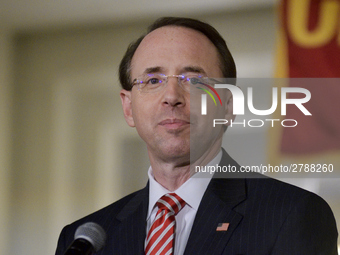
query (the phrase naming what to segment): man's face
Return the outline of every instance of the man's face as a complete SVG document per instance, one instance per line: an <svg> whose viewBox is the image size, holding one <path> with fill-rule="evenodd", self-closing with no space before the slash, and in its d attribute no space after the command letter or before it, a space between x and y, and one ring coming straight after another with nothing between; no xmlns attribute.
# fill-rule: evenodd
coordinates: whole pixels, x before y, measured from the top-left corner
<svg viewBox="0 0 340 255"><path fill-rule="evenodd" d="M175 160L184 164L188 163L190 159L190 130L196 135L191 137L202 137L207 131L207 123L200 123L199 118L193 118L190 113L190 93L186 91L178 85L177 78L169 78L166 86L160 91L153 93L142 93L135 85L131 91L121 90L121 96L124 113L127 123L132 127L136 127L137 131L142 139L146 142L149 155L156 157L166 162L171 162ZM146 73L155 72L166 75L195 73L196 72L208 77L222 77L222 73L219 67L220 63L217 50L210 40L202 34L194 30L186 28L173 26L167 26L155 30L147 35L143 40L137 49L133 57L131 65L131 76L133 80ZM205 144L200 144L204 149ZM212 121L208 126L212 125Z"/></svg>

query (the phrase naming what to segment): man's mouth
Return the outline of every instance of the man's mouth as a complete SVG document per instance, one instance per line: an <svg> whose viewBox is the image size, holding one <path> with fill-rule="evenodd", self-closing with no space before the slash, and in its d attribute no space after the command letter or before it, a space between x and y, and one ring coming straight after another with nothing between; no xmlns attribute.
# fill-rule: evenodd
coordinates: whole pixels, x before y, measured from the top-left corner
<svg viewBox="0 0 340 255"><path fill-rule="evenodd" d="M185 120L179 119L165 119L159 123L159 125L164 127L168 129L177 129L184 126L190 125L190 122Z"/></svg>

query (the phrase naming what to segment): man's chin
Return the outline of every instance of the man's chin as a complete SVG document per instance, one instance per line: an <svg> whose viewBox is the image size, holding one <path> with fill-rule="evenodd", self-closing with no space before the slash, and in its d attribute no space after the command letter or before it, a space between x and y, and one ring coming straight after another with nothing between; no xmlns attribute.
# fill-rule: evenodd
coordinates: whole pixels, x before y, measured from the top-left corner
<svg viewBox="0 0 340 255"><path fill-rule="evenodd" d="M168 146L164 147L158 151L161 153L165 161L169 161L169 162L173 161L177 161L179 160L185 162L190 162L190 148L189 144L187 145L179 145L175 146L169 142Z"/></svg>

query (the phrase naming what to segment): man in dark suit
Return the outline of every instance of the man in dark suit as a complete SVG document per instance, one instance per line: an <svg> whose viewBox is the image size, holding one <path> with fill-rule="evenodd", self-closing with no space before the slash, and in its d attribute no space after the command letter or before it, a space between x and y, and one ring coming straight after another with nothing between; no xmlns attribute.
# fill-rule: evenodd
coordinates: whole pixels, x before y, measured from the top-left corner
<svg viewBox="0 0 340 255"><path fill-rule="evenodd" d="M176 254L288 254L337 254L337 231L333 213L325 201L317 195L285 183L256 174L242 174L235 176L231 174L215 174L214 178L199 178L201 173L194 173L195 166L231 166L240 171L240 167L221 147L223 134L227 126L212 127L211 120L217 117L233 121L232 98L230 91L219 92L223 107L210 107L209 116L203 117L190 105L196 97L190 91L193 85L206 83L209 77L220 78L236 78L236 68L232 57L223 39L216 30L206 23L186 18L163 18L158 20L151 26L146 34L130 45L120 65L120 80L123 88L120 94L125 118L129 126L135 127L147 146L151 166L148 173L149 181L145 188L127 196L103 209L81 219L65 227L60 235L56 255L63 254L73 239L76 228L87 222L96 222L104 228L108 236L105 247L96 254Z"/></svg>

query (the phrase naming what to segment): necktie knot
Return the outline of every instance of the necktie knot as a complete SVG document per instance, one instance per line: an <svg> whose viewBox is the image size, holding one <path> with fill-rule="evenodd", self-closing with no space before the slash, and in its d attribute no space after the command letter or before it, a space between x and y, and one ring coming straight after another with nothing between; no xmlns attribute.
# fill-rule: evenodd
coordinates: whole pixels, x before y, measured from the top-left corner
<svg viewBox="0 0 340 255"><path fill-rule="evenodd" d="M171 214L175 215L184 207L185 203L185 201L175 193L169 193L164 195L157 201L157 205L160 210L164 210L171 213Z"/></svg>

